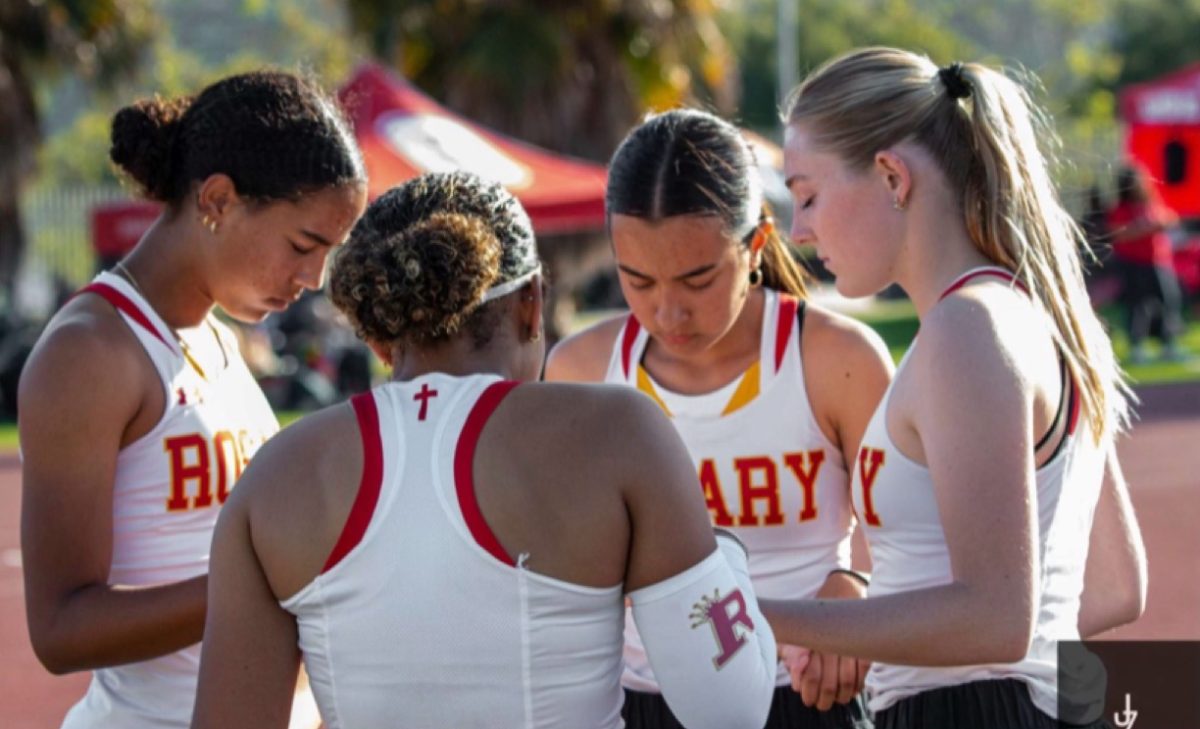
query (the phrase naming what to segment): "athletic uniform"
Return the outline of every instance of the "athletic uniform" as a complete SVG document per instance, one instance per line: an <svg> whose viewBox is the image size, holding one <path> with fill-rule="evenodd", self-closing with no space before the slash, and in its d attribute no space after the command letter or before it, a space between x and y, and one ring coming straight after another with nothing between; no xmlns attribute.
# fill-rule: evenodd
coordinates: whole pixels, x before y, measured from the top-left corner
<svg viewBox="0 0 1200 729"><path fill-rule="evenodd" d="M727 386L703 395L680 395L658 385L641 364L650 336L630 314L615 343L604 381L635 387L656 401L671 418L694 460L714 525L731 530L748 547L750 575L759 598L802 599L814 597L832 569L849 566L852 515L846 490L848 477L842 453L820 430L808 399L800 350L804 303L766 287L759 360ZM626 714L631 726L673 726L674 720L662 714L658 683L647 661L637 628L626 622L623 684L629 691ZM806 709L792 688L786 667L777 666L777 696L770 726L849 726L862 715L861 706L837 706L827 713ZM781 700L795 705L786 711Z"/></svg>
<svg viewBox="0 0 1200 729"><path fill-rule="evenodd" d="M473 470L475 447L485 423L515 385L488 374L459 378L434 373L412 381L389 383L352 399L363 441L364 471L348 521L321 574L280 605L296 616L306 669L327 727L403 726L408 729L510 727L620 727L623 587L585 587L534 573L524 566L527 555L510 556L495 537L476 503ZM652 650L681 690L680 701L704 714L723 710L703 694L712 690L728 705L730 692L752 690L755 661L761 678L764 717L775 645L752 597L735 584L723 549L683 573L630 594L637 620L677 651ZM738 632L696 620L697 599L716 595L724 607L731 598L740 601L733 611L718 610L714 616L737 616ZM713 635L730 637L730 651L718 651L725 643ZM736 727L719 719L701 726ZM722 680L747 679L720 689ZM738 650L754 641L759 650Z"/></svg>
<svg viewBox="0 0 1200 729"><path fill-rule="evenodd" d="M1079 640L1077 621L1092 520L1103 476L1104 454L1093 442L1068 376L1064 376L1063 398L1058 414L1069 419L1057 451L1036 473L1039 559L1038 603L1033 638L1027 655L1015 663L944 667L917 667L874 663L868 675L867 690L877 727L1057 727L1057 640ZM862 521L871 552L873 569L869 595L875 597L949 584L954 577L929 469L908 459L897 449L886 428L886 415L892 392L890 386L866 430L854 473L852 491L855 509ZM966 273L950 290L982 275L1013 281L1012 275L1003 269L984 268ZM907 355L898 368L897 381L908 360Z"/></svg>
<svg viewBox="0 0 1200 729"><path fill-rule="evenodd" d="M182 581L208 572L210 543L219 510L252 454L279 426L261 391L242 360L233 334L211 316L197 328L181 333L189 340L218 335L227 360L226 365L203 373L139 292L120 276L102 272L84 291L101 296L115 307L137 338L161 379L166 402L163 416L149 432L120 451L117 458L113 494L113 546L109 582L113 584L147 586ZM63 729L186 727L190 725L200 658L200 644L147 661L95 670L87 695L67 713Z"/></svg>

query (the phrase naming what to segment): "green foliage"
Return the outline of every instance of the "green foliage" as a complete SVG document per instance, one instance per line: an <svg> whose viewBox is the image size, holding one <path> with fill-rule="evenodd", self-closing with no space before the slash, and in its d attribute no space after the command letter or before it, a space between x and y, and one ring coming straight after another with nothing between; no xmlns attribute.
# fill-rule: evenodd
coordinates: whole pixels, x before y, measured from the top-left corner
<svg viewBox="0 0 1200 729"><path fill-rule="evenodd" d="M945 14L925 7L936 3L905 2L901 0L861 0L857 2L843 2L839 0L801 0L799 4L797 38L799 74L801 78L827 60L858 46L887 45L922 52L941 62L951 59L977 57L976 46L971 40L947 27ZM779 111L785 99L779 98L777 87L778 68L776 0L748 0L744 3L730 4L722 20L742 61L742 90L741 119L747 125L773 135L778 126Z"/></svg>
<svg viewBox="0 0 1200 729"><path fill-rule="evenodd" d="M528 2L485 2L466 0L347 0L353 29L378 58L451 107L488 125L543 146L595 159L607 159L615 145L643 110L698 101L731 111L737 63L716 23L713 0L587 0L569 3L536 0Z"/></svg>
<svg viewBox="0 0 1200 729"><path fill-rule="evenodd" d="M164 5L162 25L177 28L175 32L157 32L146 48L144 61L117 85L88 94L87 105L77 111L71 123L53 135L39 151L39 185L47 187L114 184L118 179L108 160L109 126L113 113L133 99L156 94L169 97L188 94L224 76L266 66L279 66L313 72L331 87L346 77L353 66L354 53L347 36L327 21L338 10L330 0L246 0L229 10L231 17L213 16L210 27L189 25L190 18L169 15L180 11L178 6ZM253 45L237 43L234 53L213 55L205 48L205 31L222 30L231 26L241 26L239 33L257 39Z"/></svg>
<svg viewBox="0 0 1200 729"><path fill-rule="evenodd" d="M1145 81L1200 60L1200 0L1113 0L1114 7L1112 24L1114 33L1112 47L1122 60L1120 72L1111 82L1113 87Z"/></svg>

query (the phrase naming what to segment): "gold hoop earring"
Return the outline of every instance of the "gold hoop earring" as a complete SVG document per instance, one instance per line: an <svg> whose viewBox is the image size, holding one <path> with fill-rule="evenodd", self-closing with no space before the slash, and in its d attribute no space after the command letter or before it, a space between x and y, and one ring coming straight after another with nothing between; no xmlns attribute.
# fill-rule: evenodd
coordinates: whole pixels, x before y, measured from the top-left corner
<svg viewBox="0 0 1200 729"><path fill-rule="evenodd" d="M898 211L902 211L906 209L906 202L897 197L893 201L893 208Z"/></svg>
<svg viewBox="0 0 1200 729"><path fill-rule="evenodd" d="M759 286L762 282L762 274L760 269L756 268L749 272L749 280L750 286L755 287Z"/></svg>
<svg viewBox="0 0 1200 729"><path fill-rule="evenodd" d="M541 328L532 329L529 337L529 342L537 342L541 340Z"/></svg>
<svg viewBox="0 0 1200 729"><path fill-rule="evenodd" d="M207 214L203 216L201 221L203 226L207 228L210 234L215 234L218 226L217 222L211 218Z"/></svg>

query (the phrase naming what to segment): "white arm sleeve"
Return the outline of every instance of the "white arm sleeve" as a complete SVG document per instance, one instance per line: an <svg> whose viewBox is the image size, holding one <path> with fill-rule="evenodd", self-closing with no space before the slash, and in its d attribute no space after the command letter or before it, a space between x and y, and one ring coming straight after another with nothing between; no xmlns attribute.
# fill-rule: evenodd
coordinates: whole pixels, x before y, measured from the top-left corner
<svg viewBox="0 0 1200 729"><path fill-rule="evenodd" d="M718 533L718 547L708 558L679 574L631 593L632 613L654 673L667 704L682 724L690 729L760 729L766 722L775 688L776 674L776 645L773 632L760 611L750 581L745 550L734 538Z"/></svg>

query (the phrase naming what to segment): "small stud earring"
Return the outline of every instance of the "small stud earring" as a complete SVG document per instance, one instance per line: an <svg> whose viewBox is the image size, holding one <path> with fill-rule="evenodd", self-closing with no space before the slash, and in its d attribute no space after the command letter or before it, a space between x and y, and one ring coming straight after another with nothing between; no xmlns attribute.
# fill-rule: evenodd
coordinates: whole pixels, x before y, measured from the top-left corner
<svg viewBox="0 0 1200 729"><path fill-rule="evenodd" d="M532 329L529 339L530 342L536 342L540 341L541 337L541 332L540 328L536 329Z"/></svg>

